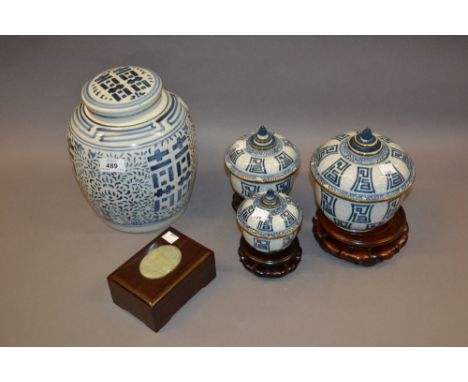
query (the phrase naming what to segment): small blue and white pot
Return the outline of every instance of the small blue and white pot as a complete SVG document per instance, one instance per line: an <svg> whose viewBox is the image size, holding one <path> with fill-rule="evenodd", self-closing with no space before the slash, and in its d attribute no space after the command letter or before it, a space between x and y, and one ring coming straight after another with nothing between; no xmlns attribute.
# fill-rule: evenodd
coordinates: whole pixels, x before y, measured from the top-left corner
<svg viewBox="0 0 468 382"><path fill-rule="evenodd" d="M296 146L281 135L269 132L263 125L256 133L251 133L243 136L233 143L227 150L225 156L225 165L228 170L231 184L235 192L243 198L253 197L256 193L270 189L287 194L291 191L293 184L294 177L300 166L300 154Z"/></svg>
<svg viewBox="0 0 468 382"><path fill-rule="evenodd" d="M128 232L145 232L162 229L172 223L185 211L190 198L196 174L196 146L194 129L187 106L179 97L163 88L161 78L150 70L134 66L125 66L108 70L96 76L84 85L81 96L82 102L73 112L68 128L68 148L77 181L86 199L99 216L113 228Z"/></svg>
<svg viewBox="0 0 468 382"><path fill-rule="evenodd" d="M245 199L240 205L237 211L237 221L243 236L249 245L261 252L268 253L280 251L286 249L292 242L295 238L302 222L302 213L296 202L290 197L285 194L271 190L257 193L254 198Z"/></svg>
<svg viewBox="0 0 468 382"><path fill-rule="evenodd" d="M369 129L365 129L361 132L353 132L340 135L328 141L317 149L311 158L311 171L315 181L315 197L317 204L328 219L334 222L338 227L350 231L368 231L385 223L393 217L413 184L415 177L415 170L413 162L409 155L399 146L390 139L379 134L375 134Z"/></svg>

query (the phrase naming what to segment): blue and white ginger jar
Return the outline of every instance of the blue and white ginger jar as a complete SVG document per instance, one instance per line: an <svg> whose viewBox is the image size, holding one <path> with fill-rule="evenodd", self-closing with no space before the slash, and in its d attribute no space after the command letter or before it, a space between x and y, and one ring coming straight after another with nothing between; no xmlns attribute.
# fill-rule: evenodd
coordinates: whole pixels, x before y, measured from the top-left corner
<svg viewBox="0 0 468 382"><path fill-rule="evenodd" d="M84 85L81 95L82 102L73 112L68 128L68 147L76 178L82 191L92 208L113 228L128 232L147 232L164 228L181 216L188 204L194 183L196 170L196 146L194 129L187 106L180 98L163 87L160 77L150 70L134 66L124 66L111 69L99 74Z"/></svg>
<svg viewBox="0 0 468 382"><path fill-rule="evenodd" d="M298 205L292 198L285 194L270 190L257 193L254 198L248 198L241 203L237 211L237 221L243 236L249 245L261 252L268 253L280 251L285 249L293 242L302 223L302 213Z"/></svg>
<svg viewBox="0 0 468 382"><path fill-rule="evenodd" d="M340 135L328 141L317 149L311 158L311 169L315 182L315 194L316 202L327 218L334 222L339 227L349 231L368 231L385 223L393 217L413 184L415 177L415 170L413 162L409 155L399 146L390 139L379 134L375 134L369 129L365 129L361 132L353 132Z"/></svg>
<svg viewBox="0 0 468 382"><path fill-rule="evenodd" d="M300 154L296 146L284 137L278 134L269 132L263 125L256 133L251 133L243 136L233 143L226 152L225 157L225 165L229 173L231 184L235 192L244 198L252 197L256 193L270 189L287 194L291 191L293 184L294 176L299 168L301 159Z"/></svg>

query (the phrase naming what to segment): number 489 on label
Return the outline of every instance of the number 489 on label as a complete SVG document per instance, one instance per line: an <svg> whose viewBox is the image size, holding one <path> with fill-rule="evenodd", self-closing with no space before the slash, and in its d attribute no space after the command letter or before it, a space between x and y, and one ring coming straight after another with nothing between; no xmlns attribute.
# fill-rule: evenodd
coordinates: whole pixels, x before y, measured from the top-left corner
<svg viewBox="0 0 468 382"><path fill-rule="evenodd" d="M125 172L125 163L124 159L108 158L100 158L99 162L100 166L100 171L103 172Z"/></svg>

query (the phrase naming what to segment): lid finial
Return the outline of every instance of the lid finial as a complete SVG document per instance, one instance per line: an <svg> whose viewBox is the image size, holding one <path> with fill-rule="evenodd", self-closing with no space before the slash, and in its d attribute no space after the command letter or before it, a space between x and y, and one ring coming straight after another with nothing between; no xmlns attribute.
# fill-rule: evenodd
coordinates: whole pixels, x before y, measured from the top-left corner
<svg viewBox="0 0 468 382"><path fill-rule="evenodd" d="M257 132L251 135L250 142L253 147L259 150L267 150L272 148L276 144L276 140L273 134L269 132L265 126L261 125Z"/></svg>
<svg viewBox="0 0 468 382"><path fill-rule="evenodd" d="M268 189L266 193L261 197L261 203L266 207L273 207L277 205L278 203L278 198L277 194L274 190L270 189Z"/></svg>
<svg viewBox="0 0 468 382"><path fill-rule="evenodd" d="M350 149L354 152L360 155L367 156L374 155L378 153L383 148L381 141L375 136L370 128L366 128L359 132L349 140L348 144Z"/></svg>
<svg viewBox="0 0 468 382"><path fill-rule="evenodd" d="M371 129L369 128L365 128L360 134L360 136L363 140L368 141L373 140L374 136Z"/></svg>
<svg viewBox="0 0 468 382"><path fill-rule="evenodd" d="M259 131L258 129L257 135L262 136L266 136L268 135L268 131L264 125L262 125L261 127L260 125Z"/></svg>

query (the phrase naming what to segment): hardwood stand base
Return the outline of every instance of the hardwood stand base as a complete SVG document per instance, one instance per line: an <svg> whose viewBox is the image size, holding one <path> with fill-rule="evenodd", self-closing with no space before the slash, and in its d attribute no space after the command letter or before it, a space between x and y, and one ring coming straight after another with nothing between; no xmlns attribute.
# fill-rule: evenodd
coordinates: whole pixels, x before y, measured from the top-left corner
<svg viewBox="0 0 468 382"><path fill-rule="evenodd" d="M297 236L293 241L289 247L281 251L272 253L263 253L251 247L242 236L241 238L238 253L241 261L245 268L249 271L260 277L273 278L277 278L282 277L294 271L301 260L302 252Z"/></svg>
<svg viewBox="0 0 468 382"><path fill-rule="evenodd" d="M240 195L235 192L234 192L232 197L232 201L231 205L236 212L239 206L244 200L244 198L240 196Z"/></svg>
<svg viewBox="0 0 468 382"><path fill-rule="evenodd" d="M401 206L392 219L383 225L366 232L357 233L347 231L338 227L326 217L319 208L313 220L313 232L316 239L322 248L326 251L335 256L359 265L370 266L394 256L407 243L409 230L404 210Z"/></svg>

